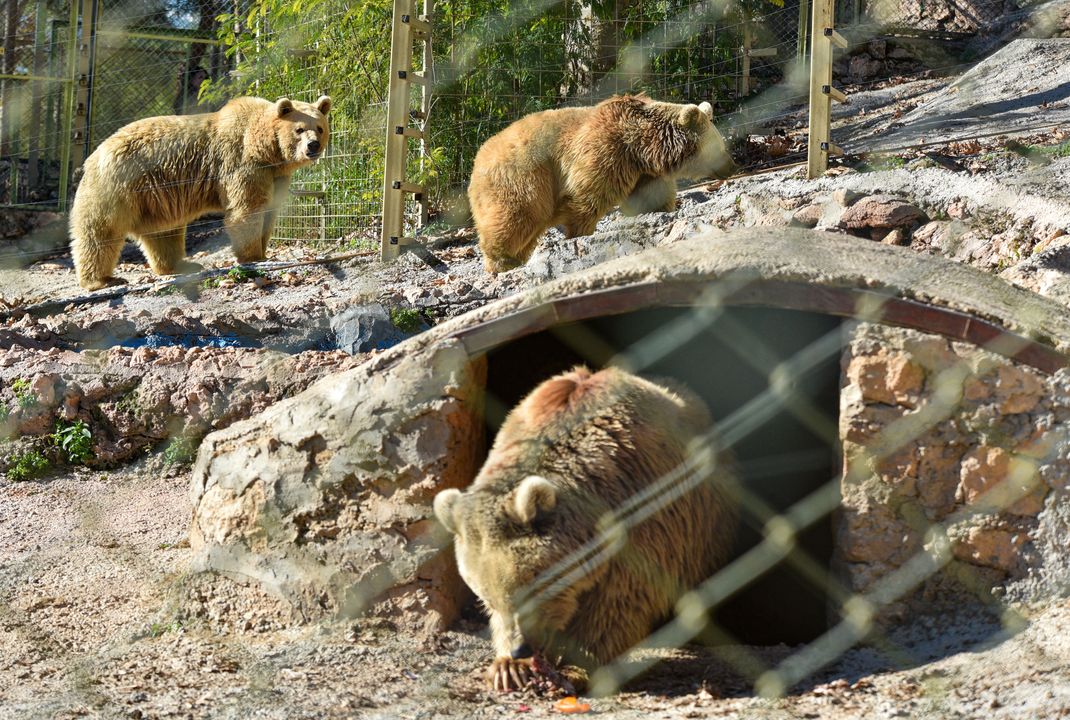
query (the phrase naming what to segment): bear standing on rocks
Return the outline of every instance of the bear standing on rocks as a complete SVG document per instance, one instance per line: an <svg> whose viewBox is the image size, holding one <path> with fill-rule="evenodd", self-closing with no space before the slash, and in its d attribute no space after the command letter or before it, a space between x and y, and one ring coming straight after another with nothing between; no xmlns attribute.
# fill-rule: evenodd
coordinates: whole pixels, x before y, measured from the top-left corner
<svg viewBox="0 0 1070 720"><path fill-rule="evenodd" d="M601 218L618 204L626 214L675 210L676 179L731 175L735 167L719 133L712 123L712 106L705 102L700 105L658 102L642 96L615 96L592 107L549 110L528 115L487 140L477 153L467 193L488 271L498 273L526 264L544 230L563 224L567 238L590 235Z"/></svg>
<svg viewBox="0 0 1070 720"><path fill-rule="evenodd" d="M680 595L713 574L727 559L734 542L737 512L725 486L734 479L727 456L718 456L710 446L711 417L702 401L685 389L666 387L613 368L594 373L579 367L540 384L508 415L479 474L467 491L442 490L433 501L436 517L453 535L460 574L487 608L496 658L487 673L490 686L503 690L522 687L539 672L535 657L560 658L579 669L570 679L584 683L587 671L631 648L669 618Z"/></svg>
<svg viewBox="0 0 1070 720"><path fill-rule="evenodd" d="M328 142L330 98L325 95L312 104L282 99L274 102L252 97L235 98L215 113L147 118L127 125L105 140L87 159L71 212L72 253L80 285L89 291L126 281L112 276L125 240L129 236L138 241L154 273L163 275L200 270L200 266L184 260L186 224L207 212L226 211L225 223L238 262L263 261L279 207L287 196L291 174L320 157Z"/></svg>

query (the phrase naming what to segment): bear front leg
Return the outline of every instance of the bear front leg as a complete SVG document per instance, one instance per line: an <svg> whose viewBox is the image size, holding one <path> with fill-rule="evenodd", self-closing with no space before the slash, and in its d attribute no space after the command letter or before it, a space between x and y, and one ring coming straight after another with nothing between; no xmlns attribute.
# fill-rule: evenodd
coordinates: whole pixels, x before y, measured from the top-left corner
<svg viewBox="0 0 1070 720"><path fill-rule="evenodd" d="M113 275L119 259L125 238L111 230L98 233L79 226L77 215L71 229L72 237L71 250L79 285L86 290L92 291L111 286L125 284L127 280Z"/></svg>
<svg viewBox="0 0 1070 720"><path fill-rule="evenodd" d="M274 179L272 198L269 206L265 211L261 239L261 254L266 258L266 251L276 223L279 210L287 198L290 184L290 176Z"/></svg>
<svg viewBox="0 0 1070 720"><path fill-rule="evenodd" d="M265 258L268 245L273 233L277 218L278 213L278 209L271 209L266 212L264 219L263 226L260 238L261 255Z"/></svg>
<svg viewBox="0 0 1070 720"><path fill-rule="evenodd" d="M264 226L264 217L261 211L248 211L240 210L229 212L226 217L225 224L238 263L245 263L261 261L265 259L263 238Z"/></svg>
<svg viewBox="0 0 1070 720"><path fill-rule="evenodd" d="M586 236L593 234L601 215L596 216L588 214L578 214L569 218L565 224L565 237L569 239Z"/></svg>
<svg viewBox="0 0 1070 720"><path fill-rule="evenodd" d="M670 178L644 176L637 184L634 190L621 202L620 209L625 216L632 216L652 212L670 212L676 210L676 182Z"/></svg>
<svg viewBox="0 0 1070 720"><path fill-rule="evenodd" d="M185 259L186 226L182 226L170 230L138 236L139 244L148 261L150 267L155 274L160 276L198 272L203 270L203 266Z"/></svg>
<svg viewBox="0 0 1070 720"><path fill-rule="evenodd" d="M533 658L512 658L512 651L521 644L519 635L508 621L499 612L491 611L489 623L494 647L497 656L486 672L486 680L491 689L501 691L519 690L526 686L533 678Z"/></svg>

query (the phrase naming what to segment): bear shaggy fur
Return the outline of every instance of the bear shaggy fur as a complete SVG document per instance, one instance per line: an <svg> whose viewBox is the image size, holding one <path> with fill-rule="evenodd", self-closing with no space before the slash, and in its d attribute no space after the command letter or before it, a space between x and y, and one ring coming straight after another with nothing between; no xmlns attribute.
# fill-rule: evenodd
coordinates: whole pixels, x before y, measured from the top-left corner
<svg viewBox="0 0 1070 720"><path fill-rule="evenodd" d="M319 158L328 143L330 98L325 95L313 104L281 99L276 102L250 97L234 98L216 113L148 118L127 125L105 140L87 159L71 212L72 251L79 282L84 289L93 290L126 281L112 276L126 237L137 240L154 273L163 275L200 270L200 266L184 260L186 224L208 212L226 211L225 223L238 262L263 261L278 211L287 194L292 173Z"/></svg>
<svg viewBox="0 0 1070 720"><path fill-rule="evenodd" d="M486 674L491 687L505 690L521 687L536 674L534 656L565 660L566 676L584 683L587 672L634 646L671 615L679 597L724 565L734 541L737 514L726 485L734 478L728 456L716 454L710 443L711 419L703 402L684 388L671 389L612 367L593 374L581 367L540 384L508 415L478 476L467 490L445 489L434 500L435 515L453 535L460 574L487 608L496 658Z"/></svg>
<svg viewBox="0 0 1070 720"><path fill-rule="evenodd" d="M700 105L658 102L642 96L614 96L592 107L549 110L528 115L487 140L477 153L467 193L488 272L500 272L525 264L546 229L563 224L567 238L590 235L601 218L618 204L625 214L675 210L676 179L731 175L735 168L721 136L712 123L712 106L705 102Z"/></svg>

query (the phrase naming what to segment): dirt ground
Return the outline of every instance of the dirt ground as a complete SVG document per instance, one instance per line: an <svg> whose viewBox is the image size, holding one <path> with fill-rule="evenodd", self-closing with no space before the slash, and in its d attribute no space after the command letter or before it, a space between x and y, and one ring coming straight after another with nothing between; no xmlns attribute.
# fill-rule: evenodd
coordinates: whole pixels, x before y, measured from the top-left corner
<svg viewBox="0 0 1070 720"><path fill-rule="evenodd" d="M276 600L224 579L189 576L187 474L159 472L150 460L114 473L71 472L34 482L0 484L0 713L6 718L383 718L554 717L553 699L520 694L495 694L483 689L480 673L492 655L485 627L474 612L444 636L416 647L390 626L372 623L285 629L286 611ZM1070 714L1070 604L1062 603L1035 611L1024 626L1004 628L997 617L920 617L890 633L887 644L855 648L819 675L777 700L753 697L752 682L736 670L744 657L770 668L798 649L784 646L753 648L692 646L655 652L663 661L615 697L589 699L594 714L623 718L747 717L752 718L1056 718Z"/></svg>

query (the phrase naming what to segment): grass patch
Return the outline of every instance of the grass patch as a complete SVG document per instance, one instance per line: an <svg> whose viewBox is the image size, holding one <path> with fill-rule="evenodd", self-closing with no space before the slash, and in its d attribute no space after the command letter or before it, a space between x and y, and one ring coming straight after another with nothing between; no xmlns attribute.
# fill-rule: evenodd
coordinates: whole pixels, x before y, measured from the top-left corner
<svg viewBox="0 0 1070 720"><path fill-rule="evenodd" d="M202 287L207 289L219 287L224 280L230 280L238 284L251 281L255 278L265 276L262 272L253 268L247 268L239 266L230 269L225 274L205 279L202 283Z"/></svg>
<svg viewBox="0 0 1070 720"><path fill-rule="evenodd" d="M163 457L165 465L186 465L192 463L200 443L188 436L184 435L180 435L173 437L163 451Z"/></svg>
<svg viewBox="0 0 1070 720"><path fill-rule="evenodd" d="M390 309L390 318L393 325L403 332L408 333L416 333L421 329L423 322L419 311L412 308L395 307Z"/></svg>
<svg viewBox="0 0 1070 720"><path fill-rule="evenodd" d="M12 384L12 389L15 395L16 401L21 408L28 408L37 404L37 397L32 393L30 381L23 378L15 380Z"/></svg>
<svg viewBox="0 0 1070 720"><path fill-rule="evenodd" d="M7 470L8 478L14 481L25 481L40 477L49 469L49 460L44 455L37 451L32 450L17 455Z"/></svg>

